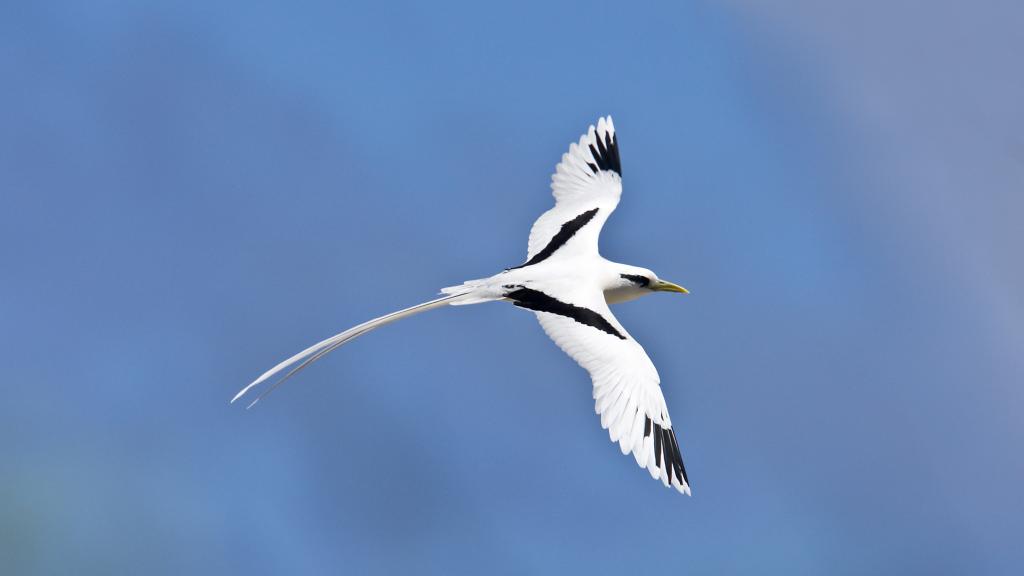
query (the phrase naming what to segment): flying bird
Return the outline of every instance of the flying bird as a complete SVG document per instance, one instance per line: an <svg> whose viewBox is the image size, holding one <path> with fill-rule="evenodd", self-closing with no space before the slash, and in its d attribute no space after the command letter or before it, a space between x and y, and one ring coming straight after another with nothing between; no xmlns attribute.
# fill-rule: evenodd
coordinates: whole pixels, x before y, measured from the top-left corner
<svg viewBox="0 0 1024 576"><path fill-rule="evenodd" d="M677 440L660 385L659 373L643 348L612 315L609 306L658 292L689 293L684 287L661 279L649 269L609 261L600 256L597 243L602 226L619 203L622 187L619 147L611 117L601 118L562 157L550 182L556 205L538 218L530 231L526 261L487 278L472 280L441 290L442 297L365 322L314 345L271 368L233 397L232 404L258 385L287 370L277 382L262 392L249 406L254 405L270 391L328 353L376 328L435 308L503 301L534 312L547 336L591 375L596 411L612 441L618 443L623 455L632 453L639 465L664 484L689 496L690 488Z"/></svg>

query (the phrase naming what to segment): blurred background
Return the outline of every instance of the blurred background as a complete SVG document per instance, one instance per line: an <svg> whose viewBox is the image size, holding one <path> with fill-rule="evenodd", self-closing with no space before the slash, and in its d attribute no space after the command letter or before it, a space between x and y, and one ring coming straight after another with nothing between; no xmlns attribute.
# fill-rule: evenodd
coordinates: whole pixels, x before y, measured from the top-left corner
<svg viewBox="0 0 1024 576"><path fill-rule="evenodd" d="M1024 398L1024 140L1023 9L1015 2L709 2L462 3L114 2L4 2L0 9L0 351L4 370L0 417L0 557L4 574L558 574L1020 574L1023 566ZM530 224L551 205L548 177L568 144L605 113L615 117L624 168L625 198L602 235L604 256L645 266L692 289L689 297L650 297L615 310L656 362L693 485L692 499L661 487L610 443L595 414L587 375L548 341L531 315L504 304L442 310L382 329L323 360L249 412L227 402L237 390L282 358L364 319L429 299L439 288L522 262Z"/></svg>

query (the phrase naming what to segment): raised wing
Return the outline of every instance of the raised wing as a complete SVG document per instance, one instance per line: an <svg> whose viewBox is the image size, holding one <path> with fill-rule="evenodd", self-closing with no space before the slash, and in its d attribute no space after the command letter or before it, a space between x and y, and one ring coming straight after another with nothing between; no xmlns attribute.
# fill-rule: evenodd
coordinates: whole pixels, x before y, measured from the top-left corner
<svg viewBox="0 0 1024 576"><path fill-rule="evenodd" d="M611 440L618 443L623 454L632 453L640 466L647 469L653 477L685 494L690 494L690 488L677 441L660 386L660 378L655 367L642 347L633 339L612 314L601 292L575 289L566 286L546 287L535 283L527 287L518 287L506 295L515 305L535 311L543 329L558 346L589 373L592 378L596 412L600 415L602 428L608 429Z"/></svg>
<svg viewBox="0 0 1024 576"><path fill-rule="evenodd" d="M522 267L538 263L556 253L570 255L597 254L599 233L605 221L618 204L621 193L621 169L618 144L611 117L599 119L597 127L591 126L578 142L571 144L552 176L551 186L556 205L537 219L532 228L529 239L527 261Z"/></svg>

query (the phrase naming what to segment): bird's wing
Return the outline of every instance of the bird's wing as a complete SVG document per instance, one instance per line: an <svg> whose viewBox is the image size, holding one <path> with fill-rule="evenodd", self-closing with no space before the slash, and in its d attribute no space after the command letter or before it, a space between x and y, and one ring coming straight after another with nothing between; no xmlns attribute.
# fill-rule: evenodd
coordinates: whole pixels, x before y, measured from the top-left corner
<svg viewBox="0 0 1024 576"><path fill-rule="evenodd" d="M623 454L632 453L640 466L647 469L653 477L689 495L690 489L680 451L661 388L658 372L641 345L633 339L612 314L600 291L535 283L512 290L507 296L515 305L535 311L543 330L563 351L590 373L596 412L601 416L601 426L608 430L612 441L618 443Z"/></svg>
<svg viewBox="0 0 1024 576"><path fill-rule="evenodd" d="M618 204L621 193L621 169L618 144L611 117L599 119L596 129L593 124L577 143L572 143L552 175L551 186L556 205L538 218L533 226L529 237L527 261L523 266L540 262L558 251L564 255L597 254L599 233L605 221Z"/></svg>

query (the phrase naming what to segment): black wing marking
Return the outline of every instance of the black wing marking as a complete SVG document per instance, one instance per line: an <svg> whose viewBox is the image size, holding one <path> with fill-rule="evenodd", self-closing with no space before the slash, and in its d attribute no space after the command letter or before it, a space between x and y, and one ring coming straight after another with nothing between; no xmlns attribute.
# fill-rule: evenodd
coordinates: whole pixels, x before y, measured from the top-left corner
<svg viewBox="0 0 1024 576"><path fill-rule="evenodd" d="M671 453L672 457L671 461L676 473L677 479L679 479L688 486L689 482L683 462L675 433L672 428L667 428L666 433L667 437L671 444Z"/></svg>
<svg viewBox="0 0 1024 576"><path fill-rule="evenodd" d="M504 295L517 306L536 311L546 312L570 318L580 323L600 330L624 340L626 336L621 333L606 319L598 313L590 309L563 302L540 291L520 286L512 286L513 290Z"/></svg>
<svg viewBox="0 0 1024 576"><path fill-rule="evenodd" d="M555 234L544 248L523 264L509 269L517 269L522 268L536 264L548 258L566 243L581 229L592 220L599 210L599 208L594 208L580 214L567 222L563 223L559 231Z"/></svg>
<svg viewBox="0 0 1024 576"><path fill-rule="evenodd" d="M613 171L621 176L621 165L617 140L617 135L605 131L603 143L600 134L596 134L596 144L589 144L589 148L596 163L588 163L588 165L595 174L602 170L608 170Z"/></svg>
<svg viewBox="0 0 1024 576"><path fill-rule="evenodd" d="M663 461L667 473L669 484L672 484L674 475L676 483L689 486L689 481L685 469L674 431L671 427L663 427L654 423L654 439L655 465L661 469ZM645 426L645 438L650 435L649 417Z"/></svg>

